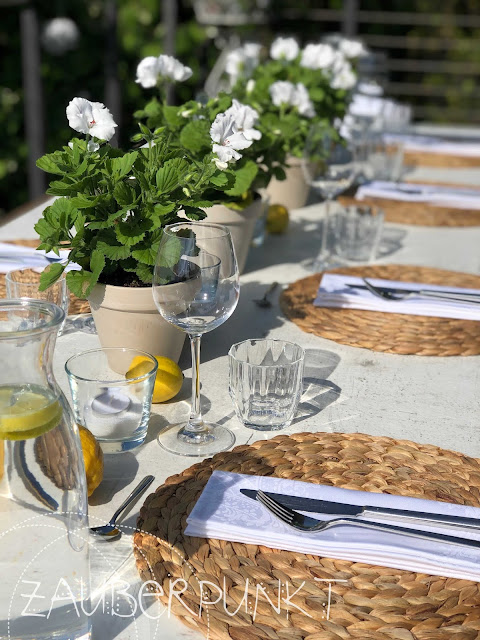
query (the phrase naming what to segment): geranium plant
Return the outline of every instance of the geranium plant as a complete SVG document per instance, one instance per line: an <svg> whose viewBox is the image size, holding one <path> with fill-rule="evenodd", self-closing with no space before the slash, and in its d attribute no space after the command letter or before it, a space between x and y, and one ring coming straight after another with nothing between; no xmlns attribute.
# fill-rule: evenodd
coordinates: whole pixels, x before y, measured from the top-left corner
<svg viewBox="0 0 480 640"><path fill-rule="evenodd" d="M152 130L140 122L140 131L133 139L140 148L125 151L112 147L108 142L113 135L116 126L110 113L103 105L76 97L67 107L67 115L71 128L87 136L83 139L75 138L60 150L43 156L37 163L40 168L57 177L50 184L48 193L59 197L45 210L35 228L41 239L40 248L48 250L70 249L68 262L79 264L80 269L67 272L67 283L71 291L80 298L87 297L96 283L130 286L146 286L151 284L157 250L164 226L176 222L180 211L196 221L205 217L204 209L212 205L220 193L237 195L250 180L247 166L243 165L243 173L231 170L230 159L241 155L238 149L248 148L257 134L245 119L246 128L239 130L231 116L219 114L214 130L215 146L203 144L203 138L198 134L197 153L187 155L181 145L172 143L172 133L166 126ZM47 288L59 277L67 265L55 263L42 276L42 287Z"/></svg>
<svg viewBox="0 0 480 640"><path fill-rule="evenodd" d="M279 37L270 45L270 58L260 61L260 48L255 49L248 43L228 54L224 68L228 76L231 95L243 103L248 104L258 112L262 131L267 135L277 136L281 141L283 153L277 153L276 162L281 165L283 160L289 156L301 157L308 132L312 124L322 123L328 128L335 120L344 117L352 89L356 83L354 60L364 52L362 46L355 41L340 38L331 43L308 44L303 50L294 38ZM277 171L278 178L282 175L281 166Z"/></svg>
<svg viewBox="0 0 480 640"><path fill-rule="evenodd" d="M168 65L155 63L155 59L146 58L139 63L137 70L137 80L146 90L155 86L155 94L142 110L136 111L135 116L146 123L149 128L160 129L168 133L170 146L194 163L210 152L214 154L214 161L217 167L227 173L234 181L227 187L211 188L206 195L209 200L235 208L243 208L251 202L253 191L268 184L272 174L272 159L283 152L280 138L263 126L257 111L226 94L222 94L205 102L190 101L180 106L167 105L164 98L164 84L175 78L175 68L178 76L188 74L188 69L174 59Z"/></svg>

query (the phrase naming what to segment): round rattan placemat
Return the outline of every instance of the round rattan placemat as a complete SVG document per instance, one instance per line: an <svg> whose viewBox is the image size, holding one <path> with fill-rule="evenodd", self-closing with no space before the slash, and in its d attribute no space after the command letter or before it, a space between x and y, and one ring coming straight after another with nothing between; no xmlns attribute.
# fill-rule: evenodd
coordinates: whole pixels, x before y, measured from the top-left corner
<svg viewBox="0 0 480 640"><path fill-rule="evenodd" d="M385 221L394 223L427 226L438 226L457 227L480 226L480 210L433 206L427 203L415 202L407 202L383 198L366 198L359 200L349 196L340 196L337 201L344 206L357 205L374 205L379 207L385 212Z"/></svg>
<svg viewBox="0 0 480 640"><path fill-rule="evenodd" d="M348 309L315 307L313 303L322 274L314 274L291 284L281 295L280 304L285 315L303 330L339 343L389 353L440 356L480 355L480 322L476 321L431 317ZM374 266L342 267L330 272L375 278L480 289L480 276L424 267L405 265L378 265Z"/></svg>
<svg viewBox="0 0 480 640"><path fill-rule="evenodd" d="M86 300L82 300L70 293L69 315L88 313L90 313L90 308L89 304ZM7 240L8 243L31 247L37 247L39 243L38 240L24 239L26 240ZM0 273L0 298L5 298L6 296L5 275Z"/></svg>
<svg viewBox="0 0 480 640"><path fill-rule="evenodd" d="M134 549L138 570L143 580L155 580L164 591L157 590L158 596L171 610L189 626L198 629L213 640L350 640L472 640L480 638L480 585L471 581L441 577L273 549L263 546L184 536L186 519L214 469L249 474L268 475L351 489L419 497L476 506L480 506L480 460L430 445L422 445L403 440L359 434L299 433L243 445L199 463L170 478L144 501L134 539ZM218 589L224 594L216 604L205 607L199 617L200 581L209 581L219 589L210 588L212 603L218 598ZM251 603L256 597L257 585L263 585L271 601L259 594L256 612L241 605L247 583ZM290 595L298 589L288 613L284 602L278 611L278 588L289 584ZM180 600L171 596L170 588L178 592L185 588ZM332 581L328 616L328 583Z"/></svg>
<svg viewBox="0 0 480 640"><path fill-rule="evenodd" d="M440 168L444 167L451 168L457 168L480 167L480 156L467 156L417 151L405 151L404 156L404 164L407 165L435 167Z"/></svg>

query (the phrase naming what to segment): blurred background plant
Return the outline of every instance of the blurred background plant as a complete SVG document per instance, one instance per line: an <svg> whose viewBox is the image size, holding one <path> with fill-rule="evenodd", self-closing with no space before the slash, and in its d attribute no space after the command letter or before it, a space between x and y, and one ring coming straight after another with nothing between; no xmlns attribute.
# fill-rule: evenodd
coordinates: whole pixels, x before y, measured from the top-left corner
<svg viewBox="0 0 480 640"><path fill-rule="evenodd" d="M258 17L247 6L254 0L202 0L207 10L228 7L230 12L229 20L205 20L199 12L198 0L116 0L117 12L118 70L121 104L119 144L126 145L136 126L131 114L145 102L145 91L134 82L136 65L143 57L162 53L166 39L172 36L162 25L162 13L169 2L174 4L177 12L177 29L175 35L175 55L194 70L193 78L175 88L177 104L193 98L201 89L222 48L235 37L240 41L255 40L268 44L278 34L295 35L301 44L318 40L325 33L342 31L350 35L364 38L368 46L376 51L386 50L388 78L386 93L413 104L415 119L430 122L480 124L480 111L476 108L480 93L476 81L480 68L480 8L477 0L389 0L314 0L257 0ZM98 101L105 101L106 8L114 0L0 0L0 124L3 134L0 149L0 215L29 200L27 180L27 148L24 123L20 25L19 14L23 6L32 6L36 10L42 35L41 74L45 105L45 153L58 148L70 138L64 108L75 94ZM57 24L52 26L51 21L60 17L70 18L75 25ZM57 38L57 44L48 43L48 26L51 40ZM248 8L246 20L240 13Z"/></svg>

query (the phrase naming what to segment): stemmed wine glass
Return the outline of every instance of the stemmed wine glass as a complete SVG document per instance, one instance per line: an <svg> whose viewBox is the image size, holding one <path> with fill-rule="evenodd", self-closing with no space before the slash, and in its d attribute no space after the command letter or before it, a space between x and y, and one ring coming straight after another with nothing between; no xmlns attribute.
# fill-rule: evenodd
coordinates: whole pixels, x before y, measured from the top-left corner
<svg viewBox="0 0 480 640"><path fill-rule="evenodd" d="M187 333L191 341L192 364L192 403L190 419L185 423L178 425L179 429L171 428L158 436L159 444L169 452L187 456L208 456L231 447L235 439L231 431L224 427L203 422L200 405L200 380L199 373L201 336L225 322L233 312L237 304L239 293L239 273L230 232L224 226L200 222L190 222L186 221L164 227L157 254L153 282L153 294L156 306L164 319Z"/></svg>
<svg viewBox="0 0 480 640"><path fill-rule="evenodd" d="M335 197L352 185L357 169L355 159L354 148L335 131L330 130L321 125L313 125L309 131L306 141L302 163L303 171L307 182L325 201L325 214L322 232L320 252L313 263L313 271L323 271L331 267L333 259L328 247L328 235L331 204Z"/></svg>

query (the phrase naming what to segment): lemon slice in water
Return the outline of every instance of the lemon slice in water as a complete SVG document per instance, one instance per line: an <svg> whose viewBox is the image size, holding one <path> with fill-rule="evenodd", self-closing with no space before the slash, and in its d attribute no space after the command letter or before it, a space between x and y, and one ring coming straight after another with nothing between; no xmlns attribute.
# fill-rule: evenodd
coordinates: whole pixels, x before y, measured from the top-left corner
<svg viewBox="0 0 480 640"><path fill-rule="evenodd" d="M37 392L21 386L13 386L0 388L0 439L20 440L35 437L44 433L55 427L60 423L62 416L62 409L57 399L46 390Z"/></svg>

